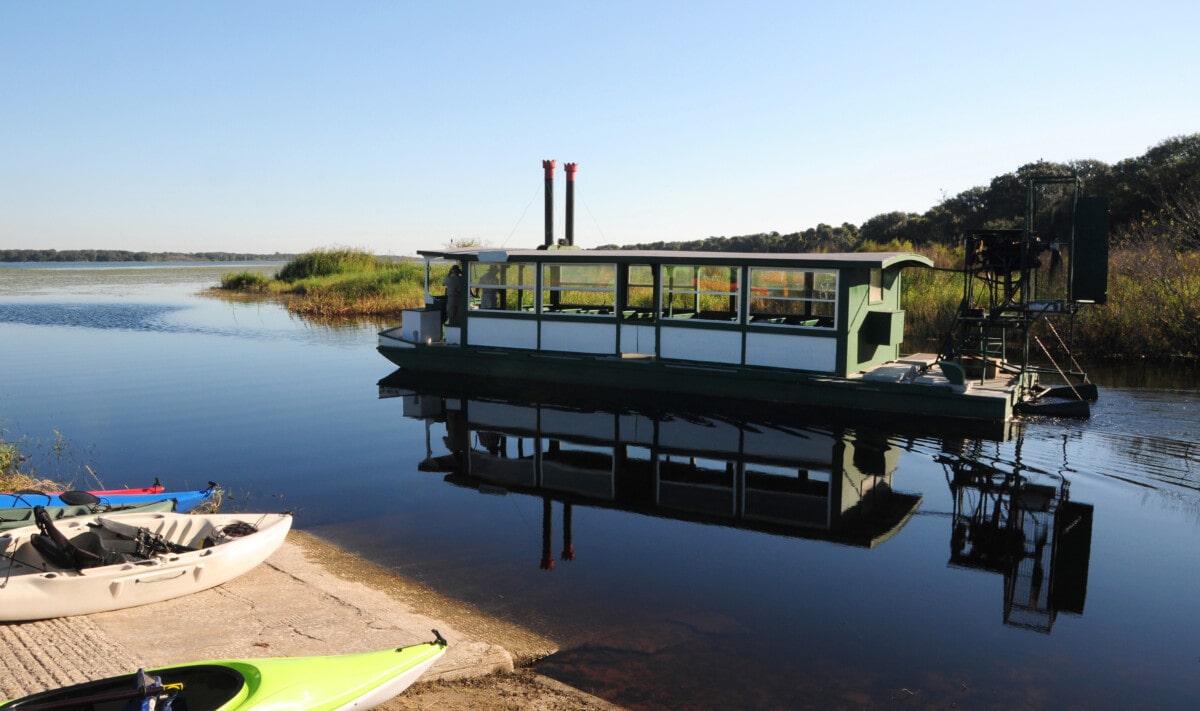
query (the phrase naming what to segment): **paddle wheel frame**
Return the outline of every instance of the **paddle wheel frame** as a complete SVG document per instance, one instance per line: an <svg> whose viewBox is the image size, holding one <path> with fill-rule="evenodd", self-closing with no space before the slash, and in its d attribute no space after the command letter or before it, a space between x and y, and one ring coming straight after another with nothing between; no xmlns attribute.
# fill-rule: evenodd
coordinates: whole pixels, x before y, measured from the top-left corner
<svg viewBox="0 0 1200 711"><path fill-rule="evenodd" d="M964 233L963 296L956 319L955 340L948 342L947 358L961 365L965 377L982 383L1005 374L1022 378L1023 384L1016 410L1023 412L1087 417L1090 413L1088 401L1097 399L1098 391L1076 359L1074 346L1075 316L1083 306L1107 302L1107 199L1081 196L1078 176L1027 178L1023 226L973 229ZM1067 322L1062 331L1053 325L1054 320Z"/></svg>

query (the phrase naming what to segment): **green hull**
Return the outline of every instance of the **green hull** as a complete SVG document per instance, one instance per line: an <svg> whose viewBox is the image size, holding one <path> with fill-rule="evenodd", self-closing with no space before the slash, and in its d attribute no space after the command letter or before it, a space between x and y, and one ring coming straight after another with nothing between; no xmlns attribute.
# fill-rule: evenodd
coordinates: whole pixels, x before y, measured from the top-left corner
<svg viewBox="0 0 1200 711"><path fill-rule="evenodd" d="M351 708L371 708L397 695L410 685L446 651L446 644L440 637L434 642L367 653L329 656L208 661L147 670L148 676L161 678L162 685L183 684L179 694L189 711L246 711L254 709L321 711ZM93 711L120 711L136 695L129 692L137 687L137 674L128 674L37 694L0 704L2 711L65 708L87 708ZM96 701L100 697L122 694L119 698Z"/></svg>
<svg viewBox="0 0 1200 711"><path fill-rule="evenodd" d="M501 379L575 384L581 387L691 395L796 408L813 408L813 414L830 411L885 413L909 417L1001 423L1010 421L1022 384L983 389L878 380L816 375L779 369L669 361L652 358L630 358L434 345L379 346L378 351L393 363L405 369L447 374L455 373Z"/></svg>
<svg viewBox="0 0 1200 711"><path fill-rule="evenodd" d="M45 507L52 520L57 521L68 518L98 514L123 513L174 512L176 504L174 499L127 506L88 505L53 507ZM0 531L34 525L33 507L20 507L18 508L0 508Z"/></svg>

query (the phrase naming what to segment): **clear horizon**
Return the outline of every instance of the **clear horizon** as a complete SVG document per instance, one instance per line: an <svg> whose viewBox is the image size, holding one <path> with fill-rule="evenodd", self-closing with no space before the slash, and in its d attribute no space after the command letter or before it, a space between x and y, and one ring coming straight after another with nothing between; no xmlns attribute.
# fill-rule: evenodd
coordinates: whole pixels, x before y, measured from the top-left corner
<svg viewBox="0 0 1200 711"><path fill-rule="evenodd" d="M1192 33L1200 23L1200 4L1177 2L1006 3L1001 6L940 3L611 3L592 7L548 4L239 2L198 3L11 2L0 5L0 96L4 96L5 130L0 133L0 248L269 253L344 246L403 256L465 238L498 247L535 246L543 239L543 159L555 159L555 233L563 235L565 163L577 163L575 238L583 246L799 231L824 224L857 224L886 211L924 212L942 200L1033 162L1093 159L1111 164L1135 157L1168 138L1200 132L1200 95L1180 82L1200 61Z"/></svg>

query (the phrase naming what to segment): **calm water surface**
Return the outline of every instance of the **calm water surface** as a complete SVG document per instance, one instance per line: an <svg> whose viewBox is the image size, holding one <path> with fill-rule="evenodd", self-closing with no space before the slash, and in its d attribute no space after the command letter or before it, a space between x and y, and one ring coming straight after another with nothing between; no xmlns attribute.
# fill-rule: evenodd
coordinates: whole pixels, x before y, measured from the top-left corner
<svg viewBox="0 0 1200 711"><path fill-rule="evenodd" d="M1029 421L1001 439L920 428L823 422L818 413L758 413L752 417L671 403L616 402L548 393L524 394L407 379L374 350L376 325L323 326L289 315L277 305L236 303L197 294L237 267L0 269L0 423L8 440L23 439L40 473L89 486L88 464L107 485L145 485L158 476L171 488L193 489L215 480L231 493L231 509L295 511L296 525L491 613L512 619L558 640L563 651L539 663L539 671L631 708L951 707L968 708L1194 708L1200 700L1200 453L1200 395L1192 371L1152 380L1144 368L1107 372L1090 421ZM54 447L56 430L69 441L60 454Z"/></svg>

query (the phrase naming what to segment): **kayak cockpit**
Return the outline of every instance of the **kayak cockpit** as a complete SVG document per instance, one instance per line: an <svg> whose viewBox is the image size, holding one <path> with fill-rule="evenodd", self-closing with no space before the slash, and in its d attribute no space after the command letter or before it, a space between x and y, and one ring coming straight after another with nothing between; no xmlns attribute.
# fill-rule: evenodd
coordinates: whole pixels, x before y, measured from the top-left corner
<svg viewBox="0 0 1200 711"><path fill-rule="evenodd" d="M209 711L221 708L249 694L248 683L244 675L234 668L217 664L202 664L147 672L140 672L80 684L35 694L0 706L3 711L22 709L71 709L86 708L92 711L121 711L127 708L130 700L156 698L164 699L175 696L186 703L174 706L192 711Z"/></svg>

